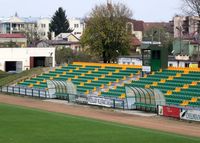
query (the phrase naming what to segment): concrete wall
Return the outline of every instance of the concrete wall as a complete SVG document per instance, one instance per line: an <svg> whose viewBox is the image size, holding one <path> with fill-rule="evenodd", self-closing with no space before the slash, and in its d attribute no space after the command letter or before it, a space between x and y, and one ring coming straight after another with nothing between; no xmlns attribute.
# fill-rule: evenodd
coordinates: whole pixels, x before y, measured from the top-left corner
<svg viewBox="0 0 200 143"><path fill-rule="evenodd" d="M30 57L52 57L53 61L52 60L53 66L54 68L55 64L55 48L0 48L0 70L6 71L5 70L5 61L22 61L22 70L30 69Z"/></svg>

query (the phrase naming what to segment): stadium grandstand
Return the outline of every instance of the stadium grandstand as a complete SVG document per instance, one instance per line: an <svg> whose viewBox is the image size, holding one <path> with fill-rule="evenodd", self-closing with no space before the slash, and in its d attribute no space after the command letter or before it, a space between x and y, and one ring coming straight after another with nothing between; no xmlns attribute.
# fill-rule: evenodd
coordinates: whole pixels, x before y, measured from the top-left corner
<svg viewBox="0 0 200 143"><path fill-rule="evenodd" d="M200 107L200 70L196 68L174 68L162 69L158 71L152 73L148 75L141 76L141 66L129 65L107 64L91 63L87 63L75 62L75 63L59 67L42 74L38 76L27 79L16 84L16 86L21 87L25 87L35 89L41 89L48 90L47 80L64 81L69 81L73 83L76 88L77 94L86 95L91 95L101 97L105 97L122 99L126 99L127 95L126 88L127 86L145 90L151 89L152 90L158 90L164 95L167 105L189 107ZM144 102L135 102L135 105L140 106L152 106L152 103L148 105L148 103ZM154 102L154 106L156 106Z"/></svg>

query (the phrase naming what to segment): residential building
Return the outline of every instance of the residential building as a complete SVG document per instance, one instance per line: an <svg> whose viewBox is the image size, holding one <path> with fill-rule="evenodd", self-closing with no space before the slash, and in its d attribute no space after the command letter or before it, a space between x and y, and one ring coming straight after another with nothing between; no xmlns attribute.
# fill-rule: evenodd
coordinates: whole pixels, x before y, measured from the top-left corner
<svg viewBox="0 0 200 143"><path fill-rule="evenodd" d="M76 37L80 39L83 33L85 26L84 20L83 20L79 18L70 18L69 21L70 29L72 29L73 30L72 35L73 33Z"/></svg>
<svg viewBox="0 0 200 143"><path fill-rule="evenodd" d="M21 33L17 33L15 34L0 34L0 45L1 49L3 47L11 47L15 46L16 47L26 47L27 45L27 39L25 35Z"/></svg>
<svg viewBox="0 0 200 143"><path fill-rule="evenodd" d="M129 32L133 35L138 39L141 41L142 41L143 37L144 26L144 22L142 21L137 20L129 19L127 23L127 28L128 32Z"/></svg>
<svg viewBox="0 0 200 143"><path fill-rule="evenodd" d="M43 40L44 40L47 39L45 40L49 39L48 36L49 32L49 28L50 20L49 18L41 18L37 20L37 32L39 36L40 34L40 39Z"/></svg>
<svg viewBox="0 0 200 143"><path fill-rule="evenodd" d="M74 34L70 33L61 33L54 38L53 39L55 40L43 40L39 42L38 41L37 47L50 47L52 46L58 48L70 48L74 51L76 52L78 51L82 51L82 50L79 38L77 38Z"/></svg>
<svg viewBox="0 0 200 143"><path fill-rule="evenodd" d="M200 18L196 16L175 16L172 21L173 25L174 34L174 38L181 38L179 37L183 38L192 36L194 33L198 31L199 27Z"/></svg>
<svg viewBox="0 0 200 143"><path fill-rule="evenodd" d="M8 33L12 34L13 33L23 33L21 32L37 33L38 36L40 40L44 40L48 39L49 27L49 26L51 19L49 18L28 17L18 17L17 13L16 15L11 17L5 18L0 18L0 33L6 34ZM73 30L72 34L73 34L78 38L80 39L82 34L85 27L84 21L82 19L78 18L70 18L69 20L70 30L71 28Z"/></svg>
<svg viewBox="0 0 200 143"><path fill-rule="evenodd" d="M7 18L1 18L0 23L0 33L5 34L22 33L29 34L29 36L36 35L41 39L48 39L49 26L50 20L51 19L46 18L42 18L26 17L28 18L19 17L17 15Z"/></svg>
<svg viewBox="0 0 200 143"><path fill-rule="evenodd" d="M140 52L140 47L142 43L141 42L137 37L133 36L131 42L131 50L130 48L131 52L130 54L140 53L141 51Z"/></svg>

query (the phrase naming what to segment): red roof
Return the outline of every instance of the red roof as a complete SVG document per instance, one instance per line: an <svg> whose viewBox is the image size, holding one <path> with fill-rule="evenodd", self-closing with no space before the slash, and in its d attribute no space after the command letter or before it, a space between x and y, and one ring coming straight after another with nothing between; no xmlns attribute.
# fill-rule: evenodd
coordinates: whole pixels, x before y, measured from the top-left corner
<svg viewBox="0 0 200 143"><path fill-rule="evenodd" d="M136 31L142 31L143 33L144 29L144 22L140 20L128 19L128 22L131 22L133 25L133 30Z"/></svg>
<svg viewBox="0 0 200 143"><path fill-rule="evenodd" d="M143 33L144 29L144 22L142 21L135 20L133 21L134 27L134 31L142 31Z"/></svg>
<svg viewBox="0 0 200 143"><path fill-rule="evenodd" d="M0 38L26 38L26 36L25 35L21 33L16 33L18 34L0 34Z"/></svg>
<svg viewBox="0 0 200 143"><path fill-rule="evenodd" d="M140 40L136 37L133 37L131 42L133 46L140 46L141 44Z"/></svg>

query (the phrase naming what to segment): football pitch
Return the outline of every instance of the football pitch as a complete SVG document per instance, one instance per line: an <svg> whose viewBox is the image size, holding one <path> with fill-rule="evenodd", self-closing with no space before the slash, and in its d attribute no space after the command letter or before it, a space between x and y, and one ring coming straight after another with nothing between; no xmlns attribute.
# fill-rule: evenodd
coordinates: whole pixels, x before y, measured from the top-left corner
<svg viewBox="0 0 200 143"><path fill-rule="evenodd" d="M28 108L23 107L4 104L0 104L0 143L128 143L132 142L139 143L200 143L200 138L190 137L173 134L157 131L141 128L125 125L115 123L96 120L57 113L50 112Z"/></svg>

